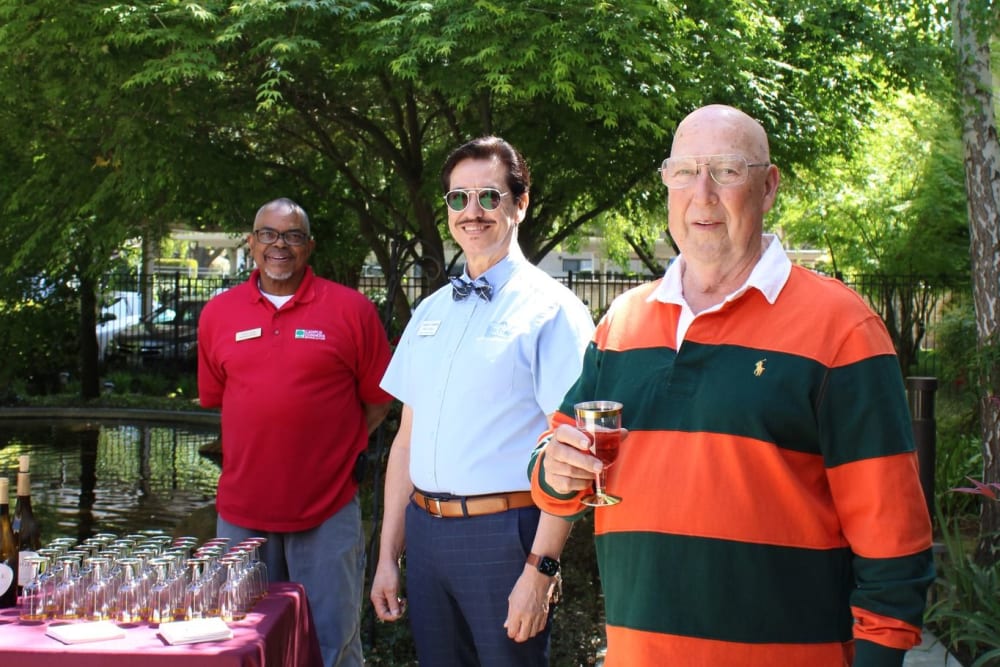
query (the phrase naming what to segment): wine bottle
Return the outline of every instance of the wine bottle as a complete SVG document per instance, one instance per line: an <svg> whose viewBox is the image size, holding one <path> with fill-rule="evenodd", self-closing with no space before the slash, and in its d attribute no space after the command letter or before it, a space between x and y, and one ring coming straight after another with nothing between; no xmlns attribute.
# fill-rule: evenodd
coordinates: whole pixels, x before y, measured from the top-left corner
<svg viewBox="0 0 1000 667"><path fill-rule="evenodd" d="M18 586L17 578L19 557L17 543L14 537L9 510L9 480L4 476L0 480L0 608L16 607Z"/></svg>
<svg viewBox="0 0 1000 667"><path fill-rule="evenodd" d="M17 476L17 496L12 526L19 552L18 586L21 588L28 583L27 576L30 570L25 562L26 558L37 555L37 551L41 546L40 529L31 509L29 457L23 454L20 458L20 469Z"/></svg>

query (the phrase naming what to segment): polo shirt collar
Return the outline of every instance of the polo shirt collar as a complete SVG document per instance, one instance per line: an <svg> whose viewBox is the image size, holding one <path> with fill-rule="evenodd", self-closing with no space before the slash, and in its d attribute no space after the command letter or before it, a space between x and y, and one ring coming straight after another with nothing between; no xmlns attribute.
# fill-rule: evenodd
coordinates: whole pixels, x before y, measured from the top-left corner
<svg viewBox="0 0 1000 667"><path fill-rule="evenodd" d="M315 276L311 266L307 266L302 281L288 303L297 302L306 302L312 299L314 294L313 287ZM252 285L251 296L251 301L257 301L265 298L260 289L260 276L261 272L259 268L255 268L247 281Z"/></svg>
<svg viewBox="0 0 1000 667"><path fill-rule="evenodd" d="M791 271L791 263L777 238L774 234L763 234L763 241L765 247L763 253L744 284L734 292L726 297L726 301L734 300L751 288L759 290L771 305L775 302L787 281ZM681 305L685 305L681 280L685 264L684 255L679 255L668 267L660 284L646 300Z"/></svg>

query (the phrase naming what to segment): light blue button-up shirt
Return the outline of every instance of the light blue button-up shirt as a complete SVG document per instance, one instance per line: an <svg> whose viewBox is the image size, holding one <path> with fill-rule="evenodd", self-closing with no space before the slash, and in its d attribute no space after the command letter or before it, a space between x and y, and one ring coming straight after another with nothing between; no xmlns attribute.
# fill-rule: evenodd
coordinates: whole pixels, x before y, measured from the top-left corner
<svg viewBox="0 0 1000 667"><path fill-rule="evenodd" d="M484 301L473 294L461 301L454 301L450 284L438 290L419 305L406 328L380 386L412 408L413 418L410 446L410 474L413 484L424 492L474 495L530 489L525 467L539 435L548 428L547 414L554 412L580 372L584 352L595 330L590 312L572 292L526 260L515 242L508 256L484 273L494 290L491 302Z"/></svg>

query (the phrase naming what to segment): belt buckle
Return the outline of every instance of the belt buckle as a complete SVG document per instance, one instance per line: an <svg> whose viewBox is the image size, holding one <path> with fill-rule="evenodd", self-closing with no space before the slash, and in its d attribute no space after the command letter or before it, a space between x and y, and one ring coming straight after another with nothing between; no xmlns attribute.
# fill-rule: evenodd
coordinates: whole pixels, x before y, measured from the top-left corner
<svg viewBox="0 0 1000 667"><path fill-rule="evenodd" d="M427 512L436 518L445 518L441 510L441 500L437 498L431 498L424 495L424 506ZM432 501L436 506L436 510L432 508Z"/></svg>

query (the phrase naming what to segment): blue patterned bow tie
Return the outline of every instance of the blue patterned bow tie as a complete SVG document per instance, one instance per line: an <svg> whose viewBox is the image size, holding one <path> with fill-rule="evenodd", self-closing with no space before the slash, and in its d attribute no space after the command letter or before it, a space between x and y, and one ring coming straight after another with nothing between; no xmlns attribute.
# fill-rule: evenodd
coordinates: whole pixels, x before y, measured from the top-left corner
<svg viewBox="0 0 1000 667"><path fill-rule="evenodd" d="M492 287L485 277L482 276L471 282L454 276L450 278L453 288L453 300L458 301L465 299L474 292L485 301L490 301L492 296Z"/></svg>

